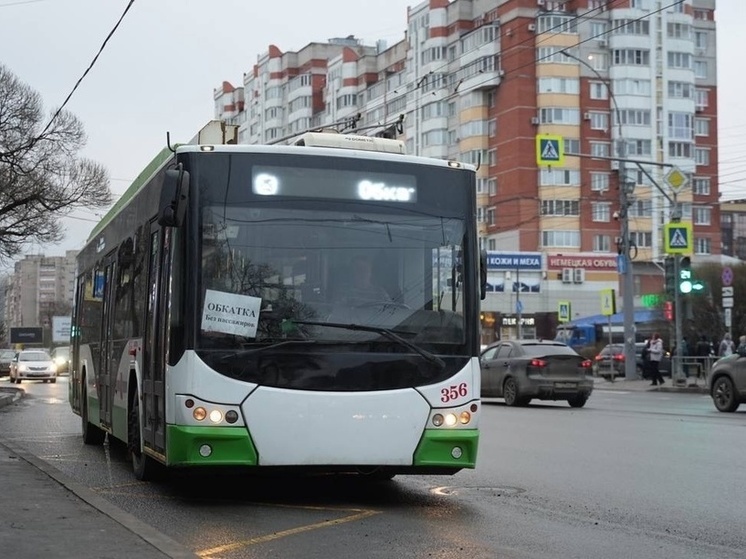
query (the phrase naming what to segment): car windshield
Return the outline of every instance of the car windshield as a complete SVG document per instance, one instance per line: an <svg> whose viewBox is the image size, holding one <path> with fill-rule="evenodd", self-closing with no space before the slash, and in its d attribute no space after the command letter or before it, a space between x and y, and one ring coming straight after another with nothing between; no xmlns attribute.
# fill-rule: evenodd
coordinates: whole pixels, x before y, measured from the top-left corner
<svg viewBox="0 0 746 559"><path fill-rule="evenodd" d="M53 350L53 354L55 357L68 358L69 356L69 348L65 347L60 347L62 348L57 348Z"/></svg>
<svg viewBox="0 0 746 559"><path fill-rule="evenodd" d="M23 352L19 354L19 361L50 361L50 356L45 352L39 351L34 352Z"/></svg>
<svg viewBox="0 0 746 559"><path fill-rule="evenodd" d="M4 351L0 353L0 359L5 360L12 360L15 356L15 352L13 351Z"/></svg>

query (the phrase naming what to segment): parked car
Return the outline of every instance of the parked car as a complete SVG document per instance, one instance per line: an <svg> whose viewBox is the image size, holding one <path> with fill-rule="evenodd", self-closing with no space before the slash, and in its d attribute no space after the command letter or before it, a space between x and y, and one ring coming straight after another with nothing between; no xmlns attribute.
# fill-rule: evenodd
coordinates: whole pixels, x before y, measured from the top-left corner
<svg viewBox="0 0 746 559"><path fill-rule="evenodd" d="M740 404L746 402L746 350L741 349L731 355L720 358L713 365L708 378L708 388L714 404L717 409L722 412L735 412Z"/></svg>
<svg viewBox="0 0 746 559"><path fill-rule="evenodd" d="M53 349L50 354L51 357L57 367L57 375L69 374L70 368L70 346L61 346Z"/></svg>
<svg viewBox="0 0 746 559"><path fill-rule="evenodd" d="M11 364L17 353L13 350L0 350L0 376L9 375L10 371Z"/></svg>
<svg viewBox="0 0 746 559"><path fill-rule="evenodd" d="M21 350L14 359L11 365L10 376L10 382L20 384L22 380L40 380L55 383L57 378L57 368L48 352L43 350L33 349L33 350Z"/></svg>
<svg viewBox="0 0 746 559"><path fill-rule="evenodd" d="M565 344L557 341L529 339L500 341L490 345L480 356L481 374L481 397L502 397L508 406L525 406L534 398L542 400L567 400L570 406L579 408L584 406L592 392L594 379L590 378L592 363Z"/></svg>
<svg viewBox="0 0 746 559"><path fill-rule="evenodd" d="M598 353L594 359L594 374L606 378L610 376L612 371L615 377L622 377L626 376L626 371L624 349L623 344L609 344ZM639 378L647 378L644 372L642 353L645 342L639 342L635 344L636 364L636 371ZM671 364L670 353L665 351L659 364L659 370L663 376L670 375L671 369Z"/></svg>

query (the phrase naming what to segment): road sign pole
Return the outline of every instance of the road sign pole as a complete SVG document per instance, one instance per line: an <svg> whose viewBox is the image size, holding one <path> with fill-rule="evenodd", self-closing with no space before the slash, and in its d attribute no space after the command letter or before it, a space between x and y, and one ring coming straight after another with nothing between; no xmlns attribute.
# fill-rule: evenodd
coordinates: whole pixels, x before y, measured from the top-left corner
<svg viewBox="0 0 746 559"><path fill-rule="evenodd" d="M681 358L683 345L682 325L683 303L679 287L680 263L680 255L674 255L674 264L675 276L677 280L674 299L675 326L674 330L675 338L675 346L676 350L671 360L672 365L672 369L671 373L672 383L679 383L681 375L682 362Z"/></svg>

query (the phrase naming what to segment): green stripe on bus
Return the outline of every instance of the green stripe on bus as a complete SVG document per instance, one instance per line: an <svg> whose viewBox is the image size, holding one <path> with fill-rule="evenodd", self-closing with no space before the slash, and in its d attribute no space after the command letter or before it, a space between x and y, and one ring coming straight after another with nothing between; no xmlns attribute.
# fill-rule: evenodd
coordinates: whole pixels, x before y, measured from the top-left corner
<svg viewBox="0 0 746 559"><path fill-rule="evenodd" d="M167 460L169 466L256 466L258 462L258 455L249 435L248 430L244 427L200 427L169 425L167 429ZM205 457L200 454L200 448L204 445L209 445L212 450L211 454Z"/></svg>
<svg viewBox="0 0 746 559"><path fill-rule="evenodd" d="M447 430L426 429L414 455L414 466L435 466L469 468L475 468L476 463L479 434L478 430L465 430L461 429ZM461 452L460 457L456 458L452 455L457 446Z"/></svg>

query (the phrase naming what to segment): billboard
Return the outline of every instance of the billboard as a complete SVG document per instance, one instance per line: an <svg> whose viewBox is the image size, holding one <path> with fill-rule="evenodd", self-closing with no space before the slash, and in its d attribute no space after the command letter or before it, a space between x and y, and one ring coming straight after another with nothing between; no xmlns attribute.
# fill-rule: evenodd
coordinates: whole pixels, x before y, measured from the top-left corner
<svg viewBox="0 0 746 559"><path fill-rule="evenodd" d="M70 343L71 323L72 320L70 316L54 316L52 319L52 343Z"/></svg>
<svg viewBox="0 0 746 559"><path fill-rule="evenodd" d="M43 344L42 328L40 327L10 327L10 343L15 344Z"/></svg>

